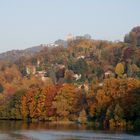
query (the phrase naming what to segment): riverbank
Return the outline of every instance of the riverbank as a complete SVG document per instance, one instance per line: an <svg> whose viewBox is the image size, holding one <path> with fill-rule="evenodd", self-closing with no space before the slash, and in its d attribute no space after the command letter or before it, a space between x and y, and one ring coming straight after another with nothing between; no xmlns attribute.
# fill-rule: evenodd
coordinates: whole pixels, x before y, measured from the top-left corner
<svg viewBox="0 0 140 140"><path fill-rule="evenodd" d="M9 122L14 124L15 123L22 123L26 126L28 127L29 126L33 124L43 124L41 123L52 126L54 125L57 126L82 126L84 128L91 128L99 130L103 130L118 131L140 131L140 129L135 129L134 126L133 127L130 123L125 125L126 126L120 127L116 127L115 125L110 127L104 127L104 125L102 124L100 124L100 122L87 121L86 123L81 123L77 121L40 121L36 119L33 119L29 121L20 119L0 119L0 122L5 122L9 123Z"/></svg>

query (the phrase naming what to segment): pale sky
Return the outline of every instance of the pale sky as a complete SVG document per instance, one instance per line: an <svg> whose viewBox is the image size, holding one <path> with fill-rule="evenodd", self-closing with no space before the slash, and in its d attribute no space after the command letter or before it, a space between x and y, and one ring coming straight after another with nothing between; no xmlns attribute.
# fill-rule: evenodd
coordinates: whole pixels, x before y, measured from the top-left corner
<svg viewBox="0 0 140 140"><path fill-rule="evenodd" d="M130 31L134 26L140 25L140 0L0 0L0 53L8 50L17 49L22 49L30 47L41 44L45 44L53 42L58 39L64 39L67 34L71 33L75 35L83 35L87 33L91 35L93 39L97 39L110 40L112 41L117 40L123 40L124 35Z"/></svg>

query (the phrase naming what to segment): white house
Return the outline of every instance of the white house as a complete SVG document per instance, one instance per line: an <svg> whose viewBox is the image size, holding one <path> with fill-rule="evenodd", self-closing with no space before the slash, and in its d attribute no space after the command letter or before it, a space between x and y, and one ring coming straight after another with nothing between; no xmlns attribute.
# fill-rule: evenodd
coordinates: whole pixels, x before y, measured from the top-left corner
<svg viewBox="0 0 140 140"><path fill-rule="evenodd" d="M73 77L74 77L76 81L80 79L81 79L81 74L74 74Z"/></svg>

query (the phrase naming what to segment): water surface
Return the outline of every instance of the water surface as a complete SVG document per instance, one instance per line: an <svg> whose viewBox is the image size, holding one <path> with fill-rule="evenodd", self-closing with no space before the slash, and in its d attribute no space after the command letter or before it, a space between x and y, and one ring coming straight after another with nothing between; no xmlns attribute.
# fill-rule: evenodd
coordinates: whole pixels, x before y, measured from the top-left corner
<svg viewBox="0 0 140 140"><path fill-rule="evenodd" d="M132 133L128 133L124 131L117 131L101 130L97 130L93 129L93 127L82 126L77 124L70 124L64 125L40 122L38 123L32 123L28 124L21 121L0 121L0 140L140 140L140 135L138 134Z"/></svg>

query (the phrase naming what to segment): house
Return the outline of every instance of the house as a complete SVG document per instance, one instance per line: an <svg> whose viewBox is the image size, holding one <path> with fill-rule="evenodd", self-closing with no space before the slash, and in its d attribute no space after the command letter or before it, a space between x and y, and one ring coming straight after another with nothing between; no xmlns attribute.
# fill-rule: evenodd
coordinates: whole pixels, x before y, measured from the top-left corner
<svg viewBox="0 0 140 140"><path fill-rule="evenodd" d="M37 67L39 67L41 62L39 61L41 60L37 60Z"/></svg>
<svg viewBox="0 0 140 140"><path fill-rule="evenodd" d="M86 38L83 36L76 36L76 40L82 40Z"/></svg>
<svg viewBox="0 0 140 140"><path fill-rule="evenodd" d="M36 73L36 67L31 65L27 65L29 66L26 66L26 71L27 75L31 75L31 74L35 75Z"/></svg>
<svg viewBox="0 0 140 140"><path fill-rule="evenodd" d="M105 71L104 74L105 79L106 78L113 77L114 75L113 71L109 69Z"/></svg>
<svg viewBox="0 0 140 140"><path fill-rule="evenodd" d="M79 56L78 55L77 59L84 59L86 57L83 55Z"/></svg>
<svg viewBox="0 0 140 140"><path fill-rule="evenodd" d="M46 75L45 77L46 71L42 70L43 71L37 71L35 76L41 79L43 80L41 81L45 81L45 79Z"/></svg>
<svg viewBox="0 0 140 140"><path fill-rule="evenodd" d="M44 76L44 74L41 78L42 81L44 82L48 80L49 78Z"/></svg>
<svg viewBox="0 0 140 140"><path fill-rule="evenodd" d="M81 74L74 74L73 77L76 81L80 79L81 79Z"/></svg>
<svg viewBox="0 0 140 140"><path fill-rule="evenodd" d="M103 86L103 83L99 83L98 86L101 87Z"/></svg>

